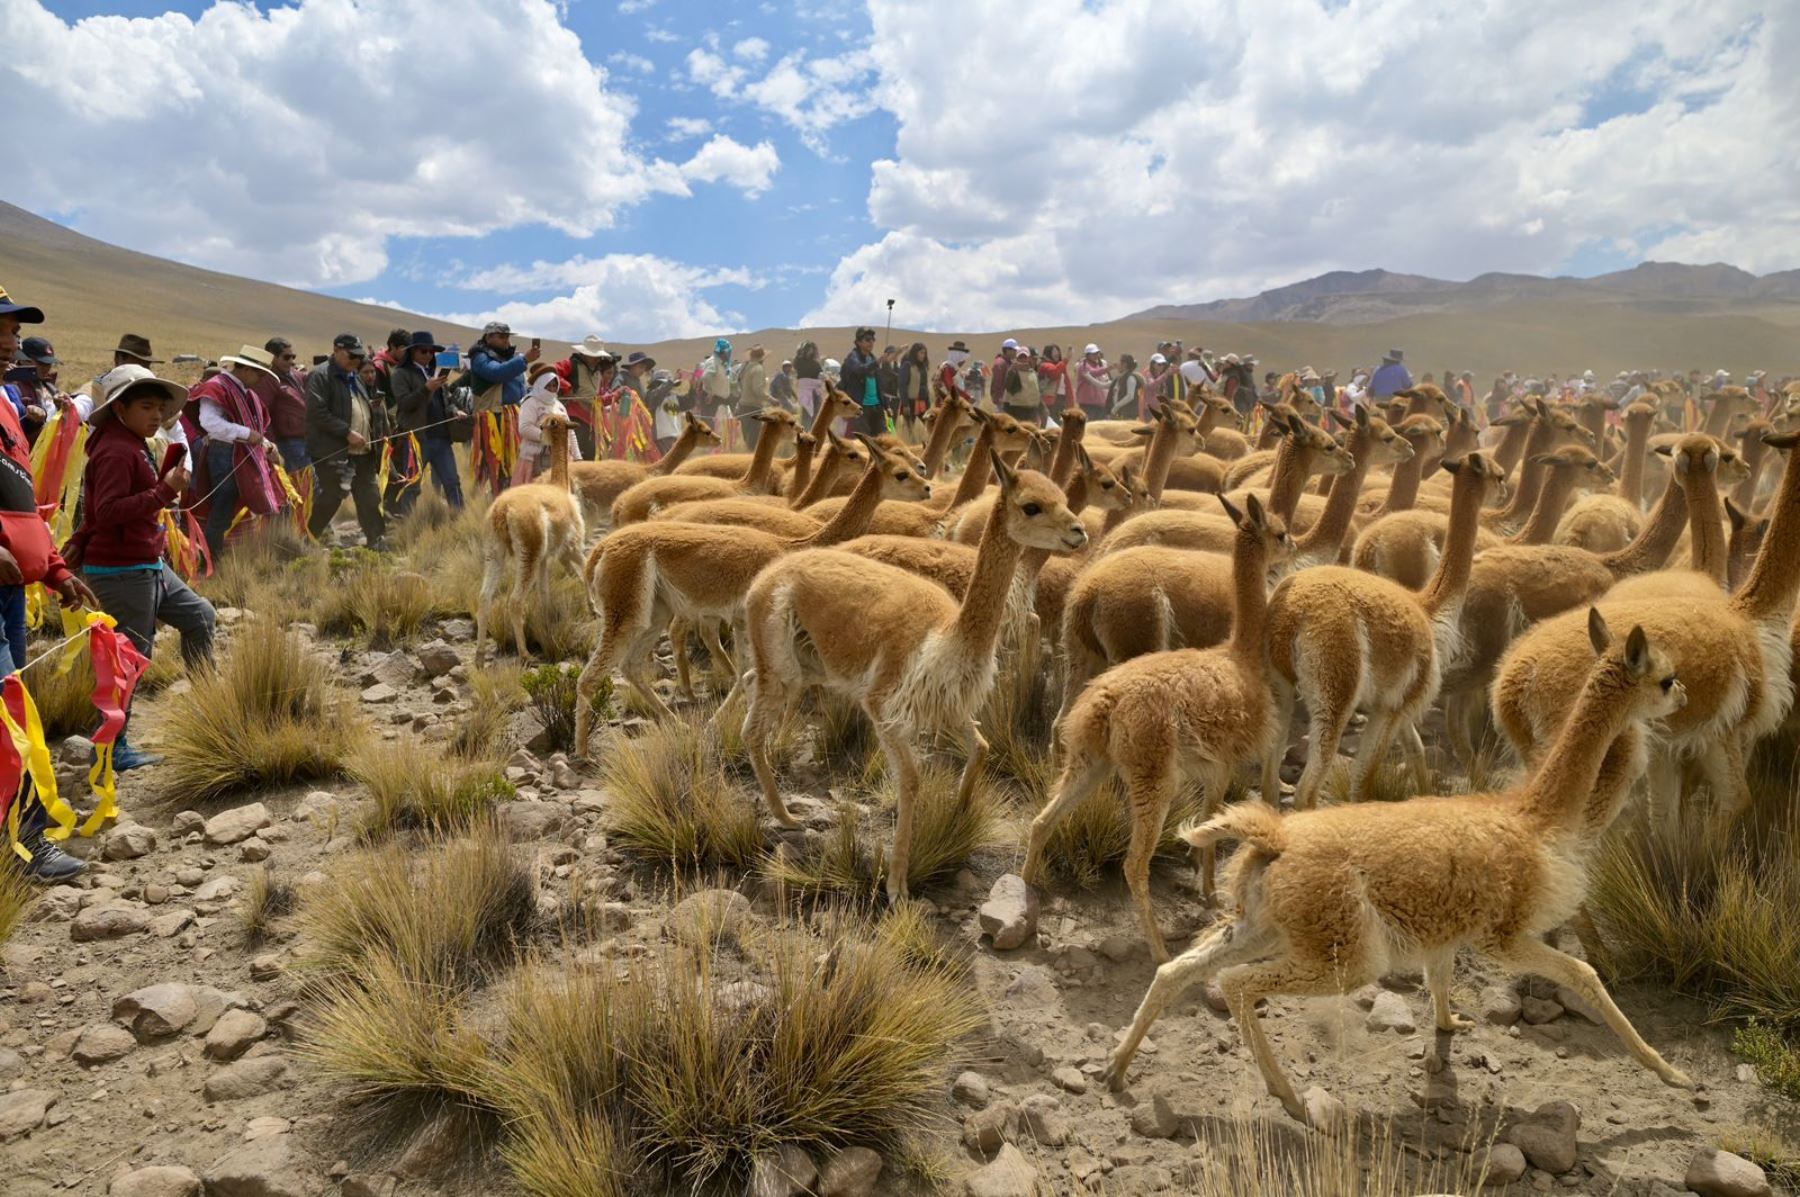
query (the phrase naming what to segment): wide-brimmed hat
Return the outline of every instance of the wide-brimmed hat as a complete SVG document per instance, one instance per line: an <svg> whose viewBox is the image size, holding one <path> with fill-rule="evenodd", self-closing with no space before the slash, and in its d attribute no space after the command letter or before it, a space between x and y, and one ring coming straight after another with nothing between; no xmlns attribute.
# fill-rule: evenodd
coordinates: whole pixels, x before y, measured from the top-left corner
<svg viewBox="0 0 1800 1197"><path fill-rule="evenodd" d="M655 359L641 351L633 351L625 360L625 365L629 367L642 364L652 369L656 366Z"/></svg>
<svg viewBox="0 0 1800 1197"><path fill-rule="evenodd" d="M1298 375L1299 381L1311 383L1320 381L1320 377L1317 371L1311 366L1305 366Z"/></svg>
<svg viewBox="0 0 1800 1197"><path fill-rule="evenodd" d="M1097 344L1089 343L1084 347L1083 354L1085 356L1098 354L1102 351Z"/></svg>
<svg viewBox="0 0 1800 1197"><path fill-rule="evenodd" d="M948 351L959 351L965 353L970 352L969 348L964 341L957 339L948 347Z"/></svg>
<svg viewBox="0 0 1800 1197"><path fill-rule="evenodd" d="M411 333L408 349L427 348L434 353L442 352L446 346L436 343L433 333L428 330L416 330Z"/></svg>
<svg viewBox="0 0 1800 1197"><path fill-rule="evenodd" d="M251 345L243 345L236 354L222 355L218 360L221 367L248 366L275 377L273 357L265 350Z"/></svg>
<svg viewBox="0 0 1800 1197"><path fill-rule="evenodd" d="M611 356L608 351L602 338L594 334L589 334L580 342L574 345L571 350L572 355L597 358Z"/></svg>
<svg viewBox="0 0 1800 1197"><path fill-rule="evenodd" d="M127 333L122 335L114 353L134 357L142 364L161 364L161 360L153 357L150 339L137 334Z"/></svg>
<svg viewBox="0 0 1800 1197"><path fill-rule="evenodd" d="M547 361L541 360L530 365L527 372L527 381L534 383L543 373L553 370L553 365Z"/></svg>
<svg viewBox="0 0 1800 1197"><path fill-rule="evenodd" d="M1151 364L1167 364L1167 359L1165 355L1160 352L1156 352L1151 355L1149 360Z"/></svg>
<svg viewBox="0 0 1800 1197"><path fill-rule="evenodd" d="M0 315L14 315L21 323L36 324L45 322L44 312L37 307L20 304L12 300L3 286L0 286Z"/></svg>
<svg viewBox="0 0 1800 1197"><path fill-rule="evenodd" d="M1391 362L1399 362L1403 360L1403 350L1396 348L1390 348L1386 354L1384 360Z"/></svg>
<svg viewBox="0 0 1800 1197"><path fill-rule="evenodd" d="M130 364L114 367L98 380L97 388L102 396L89 416L89 423L96 426L113 415L115 402L130 393L142 390L156 391L161 397L161 420L165 423L178 414L188 398L187 389L178 383L158 377L146 367Z"/></svg>
<svg viewBox="0 0 1800 1197"><path fill-rule="evenodd" d="M45 337L26 337L21 341L19 352L22 357L41 365L61 365L61 359L56 356L53 345Z"/></svg>

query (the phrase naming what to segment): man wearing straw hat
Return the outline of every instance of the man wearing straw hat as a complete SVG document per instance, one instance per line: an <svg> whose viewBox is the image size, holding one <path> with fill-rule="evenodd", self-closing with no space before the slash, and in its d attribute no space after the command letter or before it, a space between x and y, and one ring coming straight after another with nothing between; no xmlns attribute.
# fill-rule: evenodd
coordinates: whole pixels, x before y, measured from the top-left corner
<svg viewBox="0 0 1800 1197"><path fill-rule="evenodd" d="M195 386L188 394L188 416L203 434L194 470L198 501L190 505L199 516L201 505L206 505L204 530L208 546L215 562L224 554L225 538L241 506L254 515L269 515L280 507L280 493L268 463L269 415L254 388L259 380L277 381L273 359L267 350L245 344L236 354L219 357L220 372Z"/></svg>

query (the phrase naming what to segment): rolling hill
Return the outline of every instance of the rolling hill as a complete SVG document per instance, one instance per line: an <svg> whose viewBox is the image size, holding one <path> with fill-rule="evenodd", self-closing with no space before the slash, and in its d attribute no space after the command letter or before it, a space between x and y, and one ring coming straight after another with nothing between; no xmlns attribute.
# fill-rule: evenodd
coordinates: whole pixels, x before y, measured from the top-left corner
<svg viewBox="0 0 1800 1197"><path fill-rule="evenodd" d="M1159 340L1180 338L1189 346L1252 353L1273 369L1313 364L1322 369L1374 362L1388 345L1404 346L1415 370L1469 369L1484 377L1508 366L1528 372L1644 368L1800 371L1800 270L1760 278L1732 267L1646 263L1632 270L1585 280L1490 274L1462 283L1378 271L1335 272L1247 299L1155 309L1103 324L1002 330L892 331L897 344L923 339L935 354L958 335L989 356L1004 336L1074 347L1097 341L1111 357L1128 350L1143 361ZM78 381L105 367L121 331L149 335L162 357L185 352L214 357L277 332L292 338L304 356L327 349L332 334L349 329L378 340L392 327L427 325L466 344L474 331L431 318L200 269L109 245L0 202L0 284L48 312L47 333L66 360L65 377ZM849 349L850 328L763 329L733 334L740 350L762 342L777 361L808 336L836 357ZM692 364L710 350L710 337L617 348L645 348L666 365Z"/></svg>

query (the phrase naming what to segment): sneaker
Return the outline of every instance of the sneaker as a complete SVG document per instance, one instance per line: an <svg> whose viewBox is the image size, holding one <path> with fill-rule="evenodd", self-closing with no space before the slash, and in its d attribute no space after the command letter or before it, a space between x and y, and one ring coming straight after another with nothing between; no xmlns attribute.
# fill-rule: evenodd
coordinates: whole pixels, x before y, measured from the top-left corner
<svg viewBox="0 0 1800 1197"><path fill-rule="evenodd" d="M26 875L38 881L53 884L66 881L82 873L86 867L84 862L66 852L58 845L50 841L42 830L35 830L23 836L21 842L33 858L28 862L18 862Z"/></svg>

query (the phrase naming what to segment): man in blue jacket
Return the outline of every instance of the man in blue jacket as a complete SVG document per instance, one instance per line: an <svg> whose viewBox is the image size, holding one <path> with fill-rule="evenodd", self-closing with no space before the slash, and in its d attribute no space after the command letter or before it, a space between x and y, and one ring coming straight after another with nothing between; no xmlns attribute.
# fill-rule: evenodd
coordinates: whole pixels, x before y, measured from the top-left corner
<svg viewBox="0 0 1800 1197"><path fill-rule="evenodd" d="M1395 348L1389 350L1371 380L1370 389L1374 398L1381 401L1390 398L1398 392L1413 387L1412 377L1402 361L1403 353L1401 349Z"/></svg>
<svg viewBox="0 0 1800 1197"><path fill-rule="evenodd" d="M481 339L470 350L469 364L476 411L492 411L504 406L516 406L522 402L526 387L525 377L530 365L541 356L540 348L532 346L521 355L512 343L510 325L500 321L493 321L485 325Z"/></svg>

